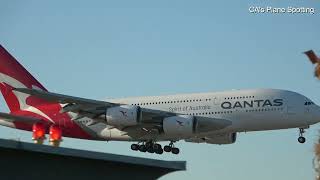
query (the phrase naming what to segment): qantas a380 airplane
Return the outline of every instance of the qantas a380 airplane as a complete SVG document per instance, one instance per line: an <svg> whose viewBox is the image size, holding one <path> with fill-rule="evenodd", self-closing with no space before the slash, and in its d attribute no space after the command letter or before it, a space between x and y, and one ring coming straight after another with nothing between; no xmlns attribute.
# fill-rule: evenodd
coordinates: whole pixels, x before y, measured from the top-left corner
<svg viewBox="0 0 320 180"><path fill-rule="evenodd" d="M125 98L102 101L69 96L50 92L43 86L0 45L0 88L11 113L0 113L0 125L33 132L32 138L35 143L42 144L48 133L50 145L58 146L64 137L93 140L118 141L132 141L131 150L161 154L165 151L179 154L179 149L174 146L175 142L181 140L197 143L222 144L231 144L235 142L237 133L241 132L299 128L299 142L304 144L305 140L303 136L304 129L320 121L320 108L309 99L301 94L285 90L269 89L237 90L222 92L160 96ZM168 145L163 147L157 142L168 141Z"/></svg>

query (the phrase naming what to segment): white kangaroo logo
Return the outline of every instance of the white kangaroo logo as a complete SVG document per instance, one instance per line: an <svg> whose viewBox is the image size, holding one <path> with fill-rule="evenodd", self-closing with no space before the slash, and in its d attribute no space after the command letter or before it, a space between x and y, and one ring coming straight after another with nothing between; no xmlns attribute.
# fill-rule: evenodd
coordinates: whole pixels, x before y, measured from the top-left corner
<svg viewBox="0 0 320 180"><path fill-rule="evenodd" d="M13 91L13 94L16 96L20 106L20 109L26 111L32 112L41 116L47 119L53 123L54 123L54 121L44 113L40 110L33 106L28 105L26 102L27 98L31 96L29 95L24 93ZM26 86L19 81L13 78L2 73L0 73L0 83L5 83L15 88L27 88ZM32 85L32 88L37 89L42 89L34 85Z"/></svg>

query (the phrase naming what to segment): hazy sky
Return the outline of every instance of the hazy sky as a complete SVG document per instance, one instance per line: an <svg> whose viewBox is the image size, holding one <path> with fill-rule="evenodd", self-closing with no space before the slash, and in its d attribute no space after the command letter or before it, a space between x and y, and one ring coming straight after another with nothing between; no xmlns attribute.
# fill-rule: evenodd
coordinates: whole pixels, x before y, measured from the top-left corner
<svg viewBox="0 0 320 180"><path fill-rule="evenodd" d="M320 84L313 76L313 67L301 52L314 48L320 56L320 14L320 2L315 0L298 0L228 1L174 1L170 0L154 1L40 1L24 1L2 0L0 4L0 43L4 46L45 86L52 91L71 95L97 99L117 97L173 94L180 93L217 91L235 89L264 88L276 88L292 90L303 94L320 104L319 88ZM186 160L188 171L170 174L161 180L178 179L237 179L241 180L256 179L264 180L279 179L301 180L314 178L314 172L312 168L313 148L320 126L316 124L306 132L307 141L304 145L297 143L298 129L264 132L240 133L235 144L227 145L192 144L182 141L176 144L182 150L179 156L168 154L160 155L138 153L130 151L130 143L118 142L96 142L64 138L63 146L82 149L168 160ZM286 7L290 6L315 7L315 14L293 14L285 13L275 14L267 13L253 14L248 11L250 6L259 6ZM0 127L0 137L5 138L18 138L31 142L31 133ZM1 97L1 111L9 111Z"/></svg>

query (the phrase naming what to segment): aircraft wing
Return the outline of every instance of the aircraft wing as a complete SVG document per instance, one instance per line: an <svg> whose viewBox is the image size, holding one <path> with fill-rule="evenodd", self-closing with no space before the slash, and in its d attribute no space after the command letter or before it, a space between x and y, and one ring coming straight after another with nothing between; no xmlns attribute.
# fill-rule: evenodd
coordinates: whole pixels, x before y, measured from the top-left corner
<svg viewBox="0 0 320 180"><path fill-rule="evenodd" d="M0 112L0 119L5 121L12 122L21 122L25 123L32 124L42 121L41 119L33 118L34 117L19 116L6 113L4 113Z"/></svg>

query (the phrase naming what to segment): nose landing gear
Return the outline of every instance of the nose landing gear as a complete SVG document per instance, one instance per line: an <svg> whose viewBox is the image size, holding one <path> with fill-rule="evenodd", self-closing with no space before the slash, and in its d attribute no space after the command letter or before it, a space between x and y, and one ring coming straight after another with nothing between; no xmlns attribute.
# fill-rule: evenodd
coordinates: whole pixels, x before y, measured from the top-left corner
<svg viewBox="0 0 320 180"><path fill-rule="evenodd" d="M298 142L301 143L305 143L306 139L307 138L303 137L303 133L305 133L305 132L304 128L299 128L299 133Z"/></svg>

